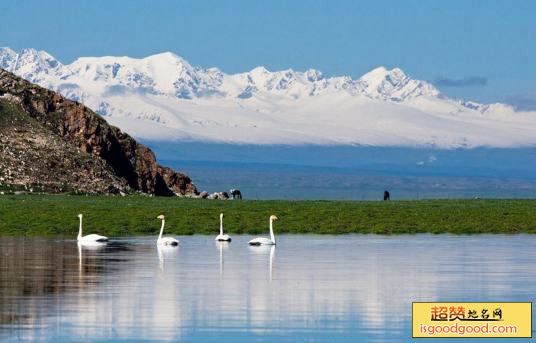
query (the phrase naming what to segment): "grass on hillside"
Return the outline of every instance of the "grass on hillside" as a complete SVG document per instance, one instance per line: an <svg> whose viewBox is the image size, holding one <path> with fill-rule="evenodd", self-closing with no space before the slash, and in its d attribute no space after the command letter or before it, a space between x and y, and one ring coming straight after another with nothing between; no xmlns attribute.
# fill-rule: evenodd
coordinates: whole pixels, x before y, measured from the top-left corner
<svg viewBox="0 0 536 343"><path fill-rule="evenodd" d="M77 213L84 213L84 233L97 233L109 236L140 235L157 235L160 223L155 217L160 214L166 214L166 233L179 235L198 234L217 234L219 226L219 212L225 212L225 228L227 232L237 234L245 233L252 234L266 233L268 229L268 216L275 213L280 219L275 225L276 233L305 233L328 234L361 233L395 234L410 233L445 233L464 234L487 233L536 233L536 200L433 200L380 202L364 201L228 201L136 196L119 197L114 196L20 195L0 195L0 235L43 235L76 236L78 228Z"/></svg>

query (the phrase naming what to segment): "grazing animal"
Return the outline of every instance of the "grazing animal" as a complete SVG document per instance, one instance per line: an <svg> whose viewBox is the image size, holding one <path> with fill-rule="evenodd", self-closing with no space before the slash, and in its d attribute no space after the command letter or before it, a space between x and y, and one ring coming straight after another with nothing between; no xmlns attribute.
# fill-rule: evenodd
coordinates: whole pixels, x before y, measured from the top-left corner
<svg viewBox="0 0 536 343"><path fill-rule="evenodd" d="M80 214L78 215L79 219L79 232L77 237L77 241L82 244L88 244L103 243L109 241L108 237L103 236L95 234L91 234L84 236L82 236L82 224L83 216L84 215Z"/></svg>
<svg viewBox="0 0 536 343"><path fill-rule="evenodd" d="M157 241L157 245L174 246L178 246L179 242L178 240L172 237L162 237L163 233L165 224L165 219L164 215L160 215L156 218L161 220L162 222L159 236Z"/></svg>
<svg viewBox="0 0 536 343"><path fill-rule="evenodd" d="M258 237L249 241L250 246L251 245L276 245L275 234L274 236L273 229L273 221L279 219L275 215L271 215L269 219L270 237L270 239L263 237Z"/></svg>
<svg viewBox="0 0 536 343"><path fill-rule="evenodd" d="M385 190L384 192L384 196L383 200L386 201L390 200L390 195L389 191Z"/></svg>
<svg viewBox="0 0 536 343"><path fill-rule="evenodd" d="M240 200L242 199L242 195L240 190L238 189L232 189L231 188L230 193L233 199L240 199Z"/></svg>
<svg viewBox="0 0 536 343"><path fill-rule="evenodd" d="M215 239L215 240L220 241L226 241L230 242L231 241L231 237L229 235L225 234L223 234L223 220L224 214L222 213L220 213L220 233Z"/></svg>

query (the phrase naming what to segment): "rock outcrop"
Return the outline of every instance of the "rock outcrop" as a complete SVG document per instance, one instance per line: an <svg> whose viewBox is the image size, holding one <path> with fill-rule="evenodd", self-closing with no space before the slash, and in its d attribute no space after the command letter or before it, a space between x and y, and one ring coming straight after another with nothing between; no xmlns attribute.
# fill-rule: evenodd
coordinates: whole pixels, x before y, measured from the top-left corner
<svg viewBox="0 0 536 343"><path fill-rule="evenodd" d="M190 178L186 175L158 165L153 152L116 127L109 125L104 119L82 104L67 99L57 93L30 83L0 68L0 148L3 153L0 157L0 184L31 185L38 185L45 190L61 192L67 189L81 192L96 193L113 193L135 191L156 195L194 195L198 193Z"/></svg>
<svg viewBox="0 0 536 343"><path fill-rule="evenodd" d="M206 196L207 199L216 200L225 200L229 199L229 196L227 192L216 192Z"/></svg>

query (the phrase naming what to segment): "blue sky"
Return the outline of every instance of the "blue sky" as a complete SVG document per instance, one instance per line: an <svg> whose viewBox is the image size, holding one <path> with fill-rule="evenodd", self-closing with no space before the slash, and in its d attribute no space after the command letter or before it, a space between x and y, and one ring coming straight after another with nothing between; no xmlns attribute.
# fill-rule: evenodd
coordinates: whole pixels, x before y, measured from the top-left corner
<svg viewBox="0 0 536 343"><path fill-rule="evenodd" d="M207 67L215 66L226 72L241 72L262 64L271 70L291 68L301 70L311 67L321 70L325 75L349 75L356 78L376 66L399 67L415 78L437 82L438 88L447 95L484 102L509 101L536 109L536 1L503 0L393 1L257 1L253 0L237 1L118 1L108 0L78 1L64 0L14 1L0 0L0 46L8 46L16 50L28 47L46 50L64 63L69 63L79 56L122 55L141 57L164 51L172 51L184 57L192 64Z"/></svg>

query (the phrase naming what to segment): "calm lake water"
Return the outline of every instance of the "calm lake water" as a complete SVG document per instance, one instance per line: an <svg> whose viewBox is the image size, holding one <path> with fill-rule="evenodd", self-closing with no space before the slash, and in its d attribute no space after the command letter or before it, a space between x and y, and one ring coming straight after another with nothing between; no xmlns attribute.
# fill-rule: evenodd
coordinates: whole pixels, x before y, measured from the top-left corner
<svg viewBox="0 0 536 343"><path fill-rule="evenodd" d="M74 240L27 238L0 238L0 342L341 342L411 342L411 305L413 301L536 301L536 236L520 235L467 236L431 235L396 236L354 235L337 236L281 235L276 247L247 247L250 236L235 236L230 244L218 244L209 236L177 237L182 241L179 248L158 250L153 237L120 239L100 248L79 248ZM439 339L438 342L463 342L463 339Z"/></svg>

